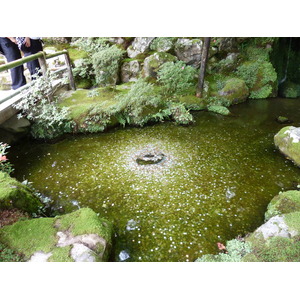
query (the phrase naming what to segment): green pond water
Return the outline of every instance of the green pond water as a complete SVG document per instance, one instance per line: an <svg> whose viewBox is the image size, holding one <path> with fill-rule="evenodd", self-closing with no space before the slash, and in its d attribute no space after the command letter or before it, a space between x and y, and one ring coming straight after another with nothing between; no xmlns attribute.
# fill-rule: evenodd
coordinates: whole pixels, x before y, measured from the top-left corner
<svg viewBox="0 0 300 300"><path fill-rule="evenodd" d="M170 122L139 128L115 129L102 134L73 136L55 144L25 143L11 150L16 171L14 175L20 180L28 179L37 190L53 199L60 210L66 213L87 206L113 222L116 230L112 261L193 261L204 254L218 253L216 242L224 242L239 235L244 235L254 230L263 223L265 210L270 200L280 191L295 188L300 181L300 170L274 148L273 136L285 125L276 122L276 117L283 115L294 121L293 126L300 126L300 100L284 99L271 99L269 100L254 100L229 108L235 116L223 116L206 112L193 112L196 123L187 127L177 126ZM157 164L138 165L136 160L139 155L156 151L165 155L163 160Z"/></svg>

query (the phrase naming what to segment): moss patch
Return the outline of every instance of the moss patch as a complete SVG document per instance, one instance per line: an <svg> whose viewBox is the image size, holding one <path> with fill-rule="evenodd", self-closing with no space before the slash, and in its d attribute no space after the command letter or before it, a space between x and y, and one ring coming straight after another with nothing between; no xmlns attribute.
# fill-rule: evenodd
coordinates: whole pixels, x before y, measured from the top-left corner
<svg viewBox="0 0 300 300"><path fill-rule="evenodd" d="M27 259L36 251L42 251L46 253L50 252L53 248L57 241L56 234L56 230L53 226L53 218L42 218L38 219L35 219L16 222L15 224L8 226L3 227L0 231L0 238L1 242L20 253L24 254Z"/></svg>
<svg viewBox="0 0 300 300"><path fill-rule="evenodd" d="M300 210L300 191L292 190L291 191L287 191L279 194L272 199L268 206L267 211L265 214L265 219L266 221L270 219L271 217L282 214L298 211Z"/></svg>
<svg viewBox="0 0 300 300"><path fill-rule="evenodd" d="M265 242L256 243L256 245L251 253L244 256L242 261L253 262L298 262L300 259L300 241L297 239L292 239L281 237L274 237Z"/></svg>

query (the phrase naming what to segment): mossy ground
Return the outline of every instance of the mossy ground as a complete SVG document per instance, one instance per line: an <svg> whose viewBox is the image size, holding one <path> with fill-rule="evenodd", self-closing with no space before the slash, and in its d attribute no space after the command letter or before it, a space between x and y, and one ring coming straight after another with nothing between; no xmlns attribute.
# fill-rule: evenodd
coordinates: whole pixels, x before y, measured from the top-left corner
<svg viewBox="0 0 300 300"><path fill-rule="evenodd" d="M92 210L88 208L84 208L69 214L60 216L53 218L42 218L20 221L17 222L12 225L4 227L0 229L0 242L10 249L22 254L27 261L36 251L42 251L46 253L53 252L50 261L73 261L69 255L71 247L69 246L61 248L56 246L58 241L57 232L60 231L70 231L74 236L91 233L97 234L105 239L109 244L111 243L112 225L107 220L98 217L96 213Z"/></svg>

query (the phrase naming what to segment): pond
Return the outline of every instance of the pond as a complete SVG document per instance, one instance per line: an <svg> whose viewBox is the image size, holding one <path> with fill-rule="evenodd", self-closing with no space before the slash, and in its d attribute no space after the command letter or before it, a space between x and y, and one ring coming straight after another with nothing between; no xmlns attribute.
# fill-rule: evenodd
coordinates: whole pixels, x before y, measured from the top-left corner
<svg viewBox="0 0 300 300"><path fill-rule="evenodd" d="M263 223L265 210L270 200L281 191L295 188L300 182L300 170L274 148L273 137L285 125L277 123L276 118L281 115L294 121L293 126L300 126L300 99L278 99L254 100L231 107L232 116L223 116L206 112L193 112L195 123L187 127L180 126L167 122L141 128L116 129L100 134L71 136L64 140L55 144L42 144L26 142L11 148L12 161L16 170L14 176L20 180L29 180L38 191L52 198L61 212L67 213L82 207L89 207L115 224L115 240L111 261L193 261L204 254L218 253L217 242L223 243L239 235L244 235L254 230ZM140 157L154 158L153 163L138 163Z"/></svg>

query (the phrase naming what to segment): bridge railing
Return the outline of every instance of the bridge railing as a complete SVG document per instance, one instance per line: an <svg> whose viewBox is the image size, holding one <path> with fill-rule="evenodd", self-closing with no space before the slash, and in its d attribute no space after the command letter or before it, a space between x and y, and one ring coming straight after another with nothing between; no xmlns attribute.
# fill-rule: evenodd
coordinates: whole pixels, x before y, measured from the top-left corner
<svg viewBox="0 0 300 300"><path fill-rule="evenodd" d="M66 66L66 67L57 71L58 72L60 72L64 70L67 70L69 79L70 86L74 91L76 88L75 83L72 71L71 63L69 55L67 50L63 50L63 51L56 52L51 54L47 54L43 51L41 51L37 53L5 64L0 66L0 72L5 71L10 69L24 64L25 63L38 59L40 64L43 75L46 74L47 68L47 64L46 60L52 58L62 55L64 55ZM9 99L18 94L23 90L25 89L25 86L16 90L16 91L5 98L1 99L0 102L1 103Z"/></svg>

